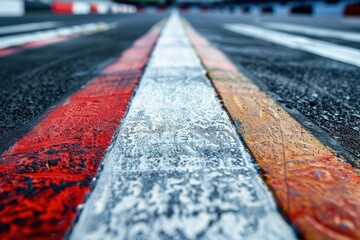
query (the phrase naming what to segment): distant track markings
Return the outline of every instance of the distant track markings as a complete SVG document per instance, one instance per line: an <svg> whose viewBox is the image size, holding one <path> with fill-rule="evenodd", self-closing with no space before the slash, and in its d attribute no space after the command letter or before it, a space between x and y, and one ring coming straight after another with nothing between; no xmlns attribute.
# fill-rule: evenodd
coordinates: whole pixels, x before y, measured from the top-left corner
<svg viewBox="0 0 360 240"><path fill-rule="evenodd" d="M360 50L320 40L313 39L306 37L294 35L277 31L267 29L247 24L238 23L234 24L225 24L224 28L230 31L243 35L249 36L284 46L291 48L300 50L308 52L328 58L360 67Z"/></svg>
<svg viewBox="0 0 360 240"><path fill-rule="evenodd" d="M92 34L98 32L105 31L116 27L116 24L111 24L100 22L96 23L92 23L61 28L31 33L27 33L2 37L0 37L0 57L2 57L22 51L29 49L41 47L58 42L64 41L81 35Z"/></svg>
<svg viewBox="0 0 360 240"><path fill-rule="evenodd" d="M271 22L273 23L265 23L265 26L274 29L282 31L298 33L320 37L333 38L356 42L360 42L360 33L347 31L317 27L311 26L293 24L279 23Z"/></svg>

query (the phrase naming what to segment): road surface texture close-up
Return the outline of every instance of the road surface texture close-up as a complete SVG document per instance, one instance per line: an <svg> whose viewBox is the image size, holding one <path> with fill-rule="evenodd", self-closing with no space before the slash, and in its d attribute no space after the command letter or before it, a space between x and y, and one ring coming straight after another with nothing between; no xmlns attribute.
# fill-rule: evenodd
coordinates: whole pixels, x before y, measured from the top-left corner
<svg viewBox="0 0 360 240"><path fill-rule="evenodd" d="M204 1L199 5L178 1L147 5L139 0L129 5L121 1L41 1L3 0L7 10L0 11L0 239L280 239L360 239L360 69L360 17L360 4L355 1L337 1L332 4L314 0L302 5L256 1L229 1L223 5ZM289 14L304 10L304 15Z"/></svg>
<svg viewBox="0 0 360 240"><path fill-rule="evenodd" d="M302 18L288 19L265 17L261 19L242 18L231 16L216 17L209 15L199 15L186 14L186 18L193 24L195 28L215 46L225 53L232 62L248 74L252 80L270 95L294 117L311 130L322 140L333 147L337 148L354 160L353 164L359 166L356 160L360 158L360 129L359 125L360 117L360 85L356 83L360 77L360 24L344 20L321 20L313 24L311 20ZM342 34L342 30L355 38L346 39ZM325 30L327 34L322 34L318 29ZM332 23L335 28L329 27Z"/></svg>

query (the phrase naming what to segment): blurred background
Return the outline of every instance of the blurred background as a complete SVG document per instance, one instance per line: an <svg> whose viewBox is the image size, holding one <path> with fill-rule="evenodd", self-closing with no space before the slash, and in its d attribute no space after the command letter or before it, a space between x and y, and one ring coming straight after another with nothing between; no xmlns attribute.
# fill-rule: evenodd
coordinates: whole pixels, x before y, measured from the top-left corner
<svg viewBox="0 0 360 240"><path fill-rule="evenodd" d="M123 0L29 0L0 0L1 5L0 12L0 16L21 16L31 14L49 13L56 14L92 14L96 13L100 14L113 13L130 13L148 11L166 11L172 8L178 8L184 12L188 11L209 12L217 12L245 14L263 14L285 16L293 14L298 15L313 15L327 17L356 16L360 16L360 1L348 0L301 0L303 1L295 0Z"/></svg>

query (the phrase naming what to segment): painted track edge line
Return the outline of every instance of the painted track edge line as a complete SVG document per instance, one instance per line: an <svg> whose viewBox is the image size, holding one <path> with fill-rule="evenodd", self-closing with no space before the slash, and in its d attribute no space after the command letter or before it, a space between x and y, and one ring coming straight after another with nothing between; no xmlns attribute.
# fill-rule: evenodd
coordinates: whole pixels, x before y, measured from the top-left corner
<svg viewBox="0 0 360 240"><path fill-rule="evenodd" d="M272 195L259 176L235 129L220 103L209 81L205 75L205 71L188 40L177 15L173 14L163 31L129 110L120 129L116 144L104 159L104 171L101 175L98 183L84 209L79 221L70 239L90 239L107 238L130 239L138 237L156 239L163 237L168 238L209 238L220 239L229 237L236 238L260 239L265 238L294 239L293 231L279 213ZM243 225L251 226L251 231Z"/></svg>
<svg viewBox="0 0 360 240"><path fill-rule="evenodd" d="M122 53L118 59L104 70L107 74L120 69L126 71L121 74L106 76L98 76L91 80L81 89L69 97L61 104L45 113L41 121L27 134L8 150L1 155L0 160L1 169L0 174L0 214L1 218L0 223L2 230L0 238L23 238L30 237L43 238L47 237L58 238L64 237L72 223L77 211L77 206L83 202L85 194L90 190L91 182L96 173L104 153L109 145L121 118L125 114L132 94L142 75L150 55L158 38L160 27L152 29L136 41L133 45Z"/></svg>
<svg viewBox="0 0 360 240"><path fill-rule="evenodd" d="M248 147L263 171L266 182L273 191L281 208L297 228L305 239L340 238L360 238L359 228L360 204L360 181L359 172L350 166L340 157L336 157L334 151L322 144L254 84L231 63L224 54L210 45L207 40L200 36L190 25L186 23L187 33L197 52L225 106L236 124Z"/></svg>
<svg viewBox="0 0 360 240"><path fill-rule="evenodd" d="M90 197L92 192L96 185L98 180L102 173L104 165L103 158L96 173L96 174L92 180L93 183L89 186L90 190L85 196L83 201L80 206L77 210L78 211L68 231L67 231L65 239L69 239L72 233L74 228L78 221L81 215L83 209L83 205L87 202ZM118 137L119 131L119 127L128 113L129 109L139 87L139 84L141 80L141 76L138 83L132 93L128 104L124 114L122 116L119 121L119 124L114 133L111 141L103 156L105 157L108 152L110 151L114 144L114 140ZM161 34L161 32L166 22L167 18L161 20L152 27L150 29L148 32L154 32L158 34L158 36L147 61L146 66L144 66L142 75L143 75L148 64L152 53ZM104 68L104 70L101 74L101 76L111 76L123 73L123 71L116 72L118 71L110 72L106 73ZM139 40L144 37L142 37L137 40ZM112 64L108 65L111 66Z"/></svg>

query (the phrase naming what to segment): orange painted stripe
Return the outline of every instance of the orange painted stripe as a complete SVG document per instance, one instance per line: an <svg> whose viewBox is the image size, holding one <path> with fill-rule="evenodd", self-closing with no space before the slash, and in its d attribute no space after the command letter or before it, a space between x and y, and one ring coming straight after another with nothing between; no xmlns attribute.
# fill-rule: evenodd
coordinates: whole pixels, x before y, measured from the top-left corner
<svg viewBox="0 0 360 240"><path fill-rule="evenodd" d="M335 152L322 144L267 95L263 92L233 65L224 54L214 48L187 24L187 32L201 59L225 107L236 124L247 145L263 172L265 181L274 193L280 207L296 227L304 239L360 239L360 175L358 170L345 163L344 159L335 156Z"/></svg>

